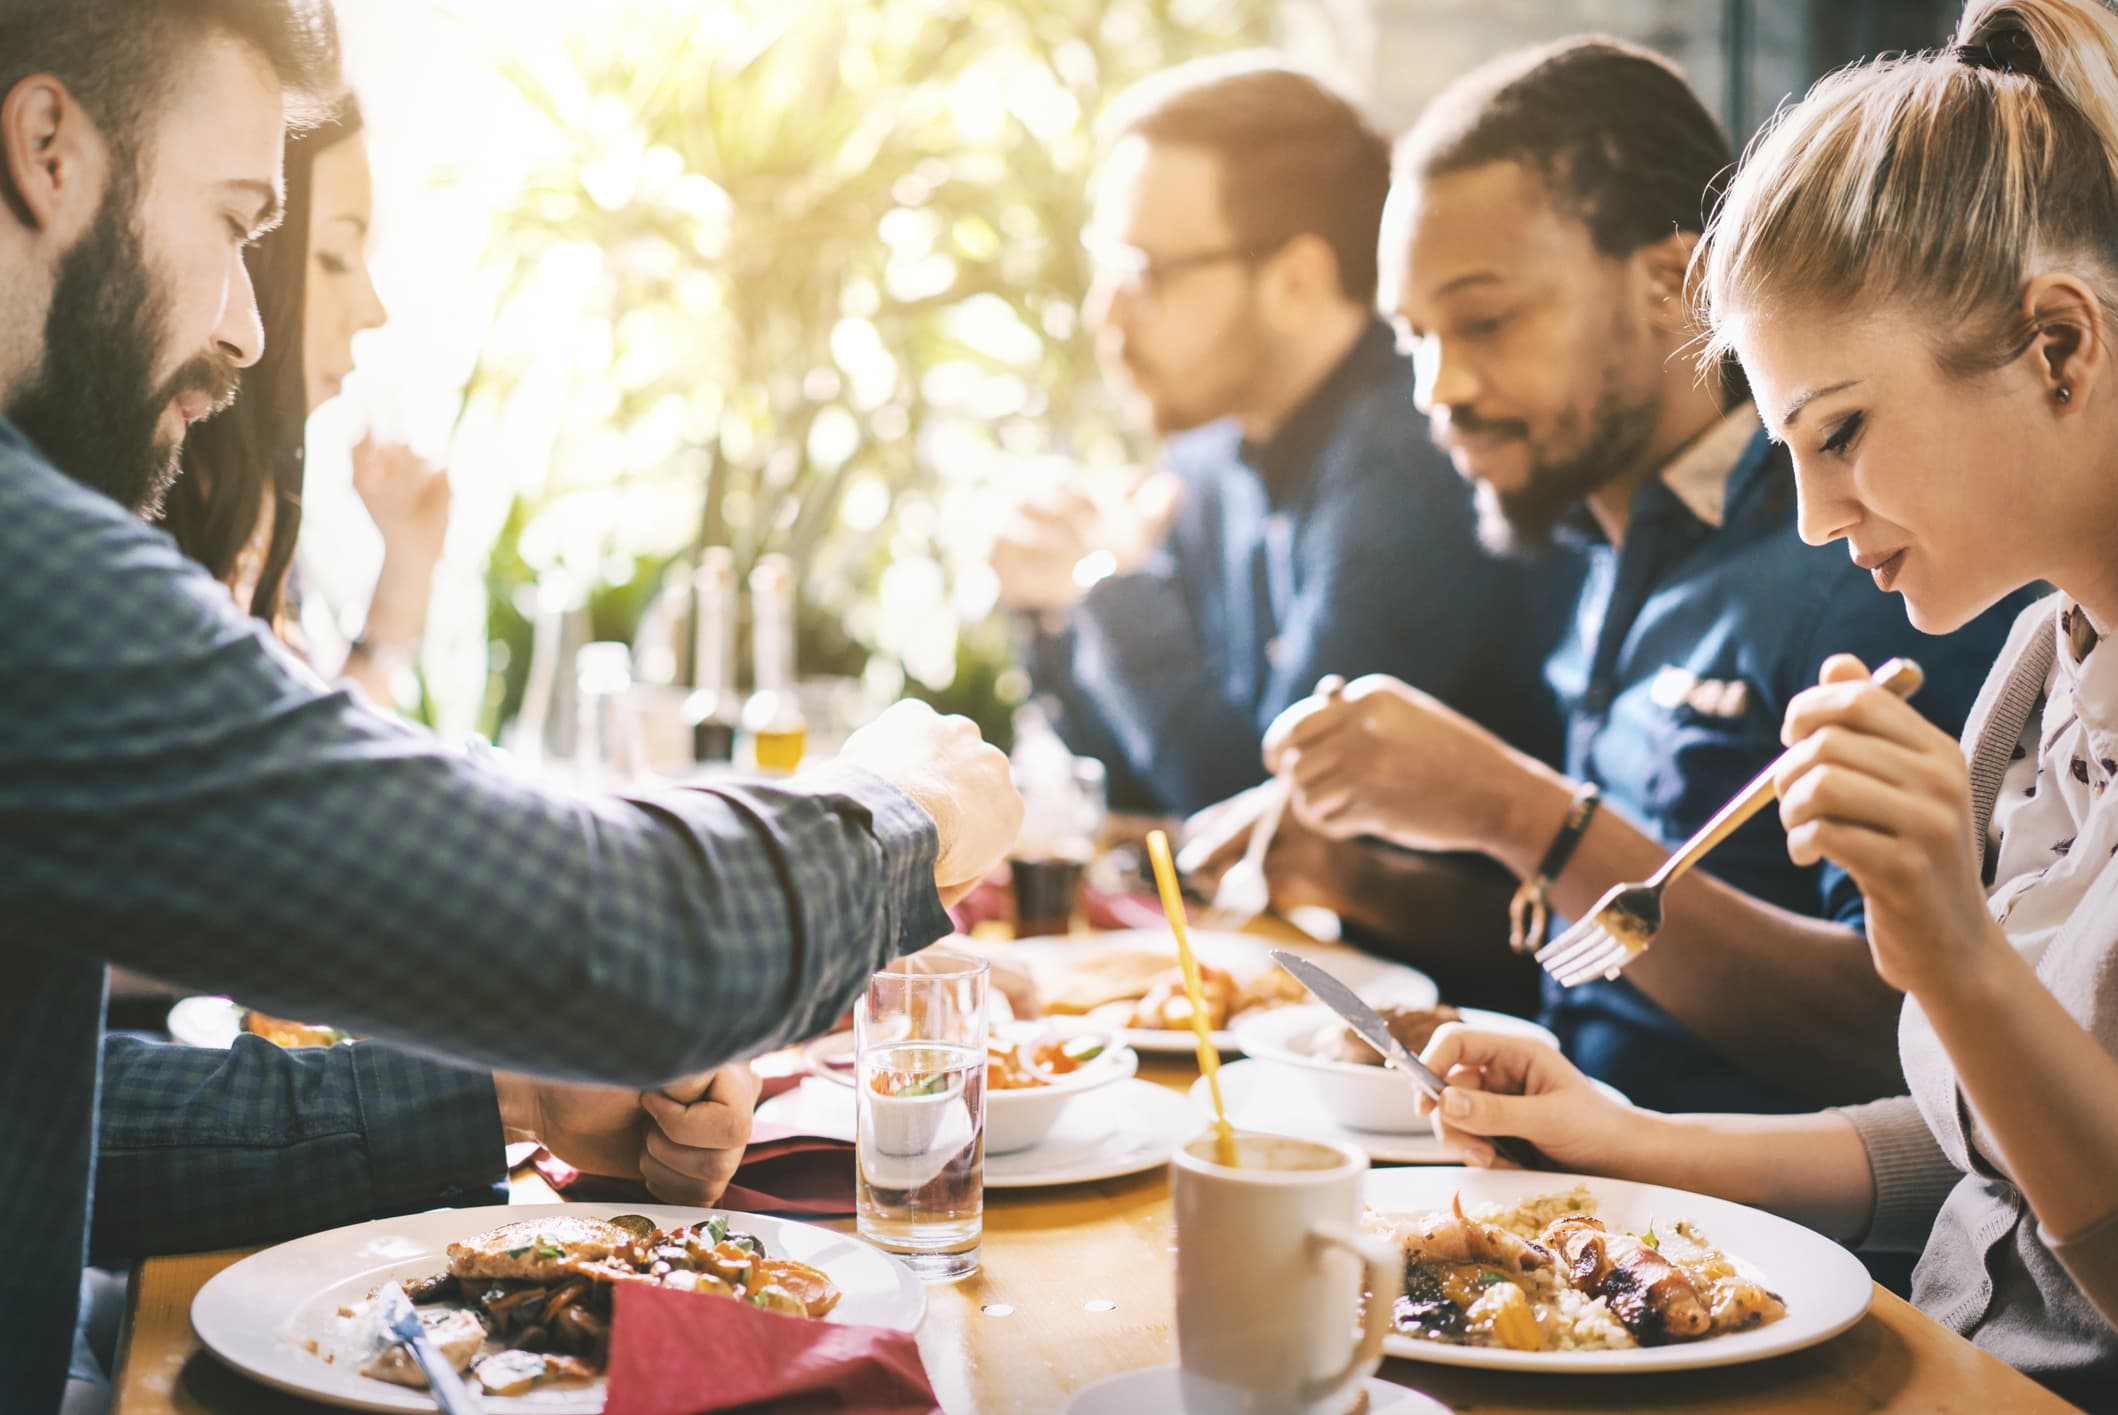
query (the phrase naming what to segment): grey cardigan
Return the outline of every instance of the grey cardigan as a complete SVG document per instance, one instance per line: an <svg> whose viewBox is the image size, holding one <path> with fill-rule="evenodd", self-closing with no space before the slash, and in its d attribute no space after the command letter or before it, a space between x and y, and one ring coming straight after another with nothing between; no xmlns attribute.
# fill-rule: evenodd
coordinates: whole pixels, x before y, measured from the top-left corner
<svg viewBox="0 0 2118 1415"><path fill-rule="evenodd" d="M1876 1187L1874 1219L1864 1247L1922 1253L1913 1278L1913 1300L1927 1314L2062 1395L2091 1409L2118 1411L2118 1211L2062 1244L2037 1223L1957 1085L1955 1071L1918 1003L1907 997L1901 1017L1899 1046L1910 1095L1843 1109L1866 1146ZM2023 612L1972 710L1966 732L1976 836L1983 848L1996 793L2014 747L2044 697L2054 662L2056 602L2048 597ZM2036 972L2061 1002L2112 1054L2118 1054L2118 864L2105 871L2043 955Z"/></svg>

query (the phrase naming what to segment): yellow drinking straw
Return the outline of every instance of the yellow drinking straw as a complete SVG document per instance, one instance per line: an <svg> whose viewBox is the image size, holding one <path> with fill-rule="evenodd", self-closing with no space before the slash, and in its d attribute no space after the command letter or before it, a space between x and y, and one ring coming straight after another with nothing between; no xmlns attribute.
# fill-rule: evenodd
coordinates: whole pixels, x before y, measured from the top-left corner
<svg viewBox="0 0 2118 1415"><path fill-rule="evenodd" d="M1162 830L1152 830L1147 837L1149 853L1165 913L1175 939L1190 1009L1199 1066L1208 1083L1215 1113L1216 1135L1216 1158L1224 1167L1237 1167L1237 1155L1234 1132L1227 1119L1219 1079L1219 1056L1211 1038L1197 962L1189 941L1185 910L1167 838Z"/></svg>

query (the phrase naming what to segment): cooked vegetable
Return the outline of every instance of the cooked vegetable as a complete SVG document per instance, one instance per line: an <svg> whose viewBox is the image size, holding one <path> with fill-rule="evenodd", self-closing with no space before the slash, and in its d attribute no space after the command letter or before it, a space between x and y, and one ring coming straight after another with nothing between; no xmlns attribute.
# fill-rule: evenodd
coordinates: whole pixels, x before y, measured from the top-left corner
<svg viewBox="0 0 2118 1415"><path fill-rule="evenodd" d="M422 1321L457 1338L452 1353L460 1369L473 1364L480 1383L495 1395L515 1395L595 1376L608 1360L613 1287L620 1281L646 1281L707 1296L744 1299L764 1311L818 1319L834 1308L842 1295L826 1273L803 1263L768 1257L765 1244L753 1234L734 1232L723 1214L667 1232L636 1213L607 1221L569 1215L538 1221L528 1219L450 1246L450 1270L410 1284L423 1304ZM376 1362L371 1374L412 1385L418 1379L408 1352L393 1346ZM436 1306L450 1299L465 1304L459 1310Z"/></svg>

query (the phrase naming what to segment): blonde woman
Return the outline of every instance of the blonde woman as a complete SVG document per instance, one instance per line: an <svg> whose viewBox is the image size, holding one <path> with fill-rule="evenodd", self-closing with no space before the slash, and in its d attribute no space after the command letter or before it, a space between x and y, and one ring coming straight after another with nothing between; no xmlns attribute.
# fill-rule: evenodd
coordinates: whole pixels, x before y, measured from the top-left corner
<svg viewBox="0 0 2118 1415"><path fill-rule="evenodd" d="M2118 571L2118 16L2096 0L1983 0L1970 6L1951 50L1859 67L1826 80L1761 139L1733 185L1695 269L1716 352L1739 354L1768 430L1791 446L1806 539L1843 542L1883 590L1901 593L1920 628L1944 633L2020 586L2046 580L2060 591L2022 615L1957 745L1840 658L1788 711L1780 809L1796 861L1834 860L1862 885L1876 970L1907 996L1899 1036L1909 1096L1805 1117L1666 1116L1609 1104L1552 1050L1456 1028L1436 1037L1427 1059L1451 1077L1437 1129L1471 1163L1493 1163L1488 1135L1525 1135L1566 1167L1679 1185L1775 1209L1852 1243L1922 1252L1912 1294L1923 1310L2074 1401L2118 1410L2118 789Z"/></svg>

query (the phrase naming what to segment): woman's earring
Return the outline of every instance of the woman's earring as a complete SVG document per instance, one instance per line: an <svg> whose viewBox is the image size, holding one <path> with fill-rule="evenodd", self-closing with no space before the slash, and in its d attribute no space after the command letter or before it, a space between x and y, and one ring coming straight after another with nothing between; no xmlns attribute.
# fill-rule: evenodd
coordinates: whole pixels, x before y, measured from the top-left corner
<svg viewBox="0 0 2118 1415"><path fill-rule="evenodd" d="M2063 405L2069 404L2071 400L2071 390L2069 386L2061 385L2055 392L2056 401Z"/></svg>

